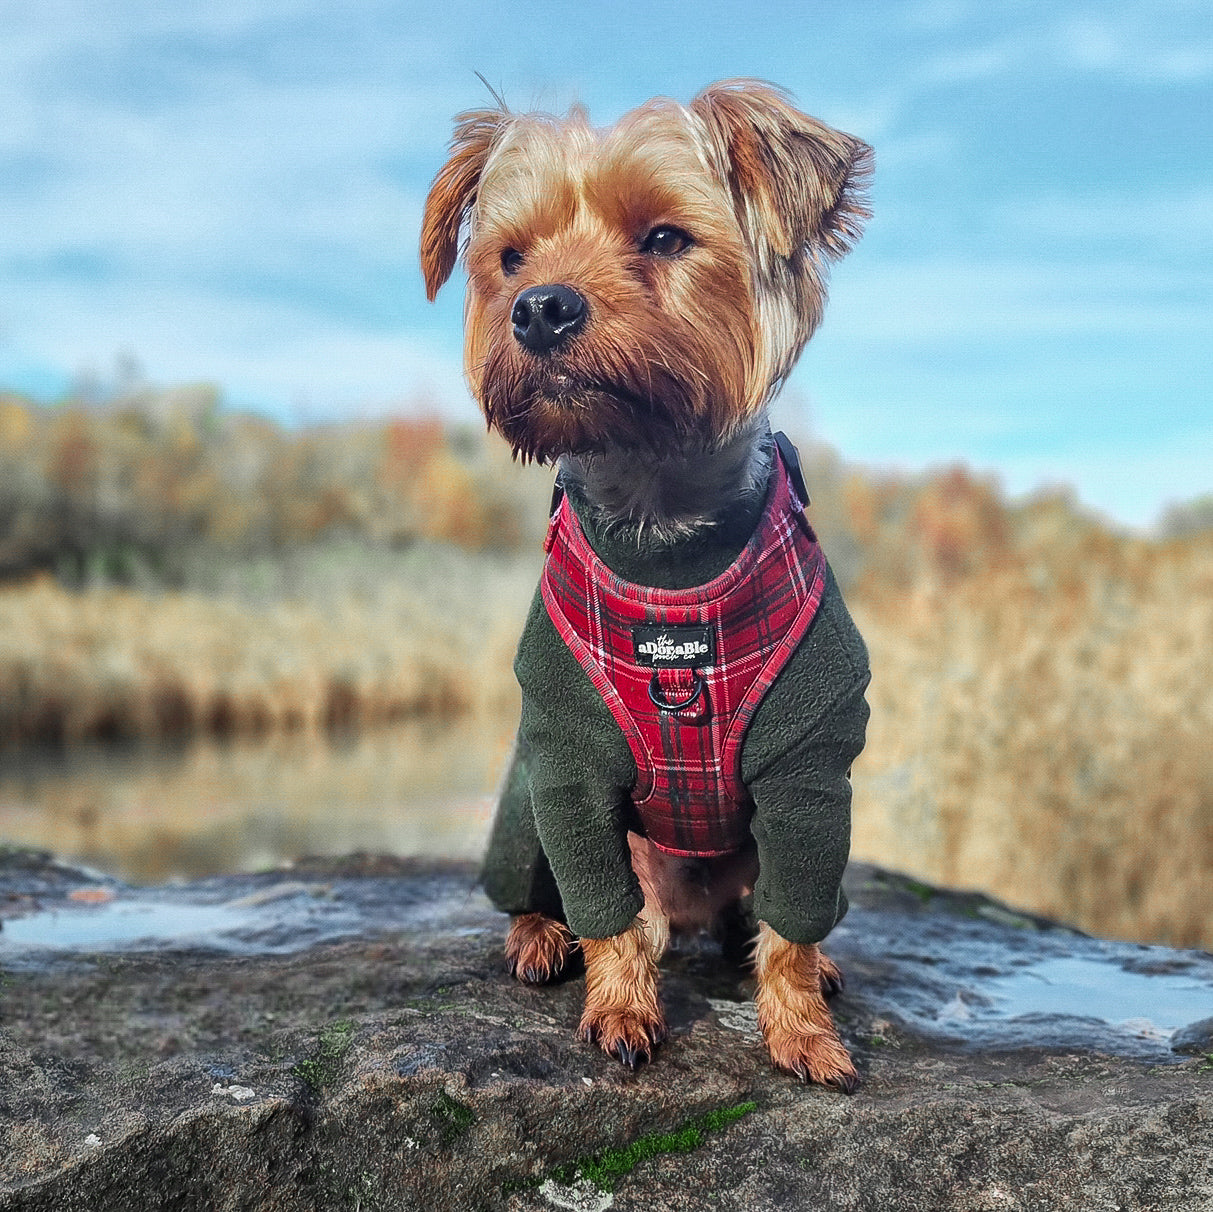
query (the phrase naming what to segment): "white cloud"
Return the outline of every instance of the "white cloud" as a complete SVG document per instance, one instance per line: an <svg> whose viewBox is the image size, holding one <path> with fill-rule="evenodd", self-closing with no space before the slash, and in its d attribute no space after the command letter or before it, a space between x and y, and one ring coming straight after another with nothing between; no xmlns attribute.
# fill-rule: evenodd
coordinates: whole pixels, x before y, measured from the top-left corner
<svg viewBox="0 0 1213 1212"><path fill-rule="evenodd" d="M927 85L969 84L1002 76L1021 67L1027 57L1028 47L1024 38L1018 36L983 45L951 50L928 59L914 74L915 83Z"/></svg>
<svg viewBox="0 0 1213 1212"><path fill-rule="evenodd" d="M1148 249L1171 254L1178 252L1190 254L1213 252L1213 183L1192 188L1154 192L1130 189L1082 195L1028 197L1001 205L993 213L999 223L1010 230L1052 242L1063 240L1071 244L1114 243L1137 250Z"/></svg>
<svg viewBox="0 0 1213 1212"><path fill-rule="evenodd" d="M919 0L904 7L901 16L901 22L906 29L939 32L952 29L965 22L984 6L975 5L971 0Z"/></svg>
<svg viewBox="0 0 1213 1212"><path fill-rule="evenodd" d="M1186 5L1137 4L1122 4L1058 21L1049 34L1062 63L1072 67L1141 83L1184 84L1213 79L1213 38L1210 33L1207 11L1202 15Z"/></svg>

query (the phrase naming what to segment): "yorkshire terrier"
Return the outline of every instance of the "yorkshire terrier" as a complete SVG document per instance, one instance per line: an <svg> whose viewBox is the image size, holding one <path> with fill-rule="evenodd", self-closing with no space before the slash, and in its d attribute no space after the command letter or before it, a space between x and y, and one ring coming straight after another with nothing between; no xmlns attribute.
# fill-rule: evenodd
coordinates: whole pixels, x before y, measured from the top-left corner
<svg viewBox="0 0 1213 1212"><path fill-rule="evenodd" d="M850 765L865 743L867 655L803 511L807 499L793 447L769 429L767 408L822 316L828 263L848 250L864 222L871 149L797 110L781 89L744 79L712 85L686 106L656 98L602 130L577 106L565 118L496 108L463 113L425 206L420 256L430 300L451 274L466 230L466 376L488 422L519 456L559 468L544 573L515 661L524 699L518 743L491 834L482 880L491 899L513 917L505 952L512 972L528 984L553 980L579 945L587 973L581 1034L634 1068L667 1035L656 966L673 933L711 929L727 942L751 942L760 1028L776 1067L850 1093L857 1075L826 1004L843 977L817 946L847 910L840 884L849 849Z"/></svg>

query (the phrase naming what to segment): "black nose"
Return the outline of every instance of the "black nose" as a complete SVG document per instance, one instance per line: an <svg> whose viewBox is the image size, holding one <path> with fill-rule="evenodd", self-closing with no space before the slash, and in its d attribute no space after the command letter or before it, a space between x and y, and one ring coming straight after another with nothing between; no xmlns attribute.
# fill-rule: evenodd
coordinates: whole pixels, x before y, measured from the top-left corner
<svg viewBox="0 0 1213 1212"><path fill-rule="evenodd" d="M511 315L516 339L531 352L541 355L551 352L576 335L584 326L588 313L587 301L578 293L565 285L549 284L530 288L520 293L514 304Z"/></svg>

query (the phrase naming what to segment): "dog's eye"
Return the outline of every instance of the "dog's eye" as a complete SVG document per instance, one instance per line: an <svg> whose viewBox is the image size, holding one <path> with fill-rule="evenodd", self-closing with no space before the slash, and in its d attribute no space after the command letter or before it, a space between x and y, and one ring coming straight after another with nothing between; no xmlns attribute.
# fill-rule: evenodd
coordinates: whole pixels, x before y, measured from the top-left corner
<svg viewBox="0 0 1213 1212"><path fill-rule="evenodd" d="M641 244L641 252L662 257L675 257L693 245L694 241L688 233L672 225L662 225L652 229Z"/></svg>
<svg viewBox="0 0 1213 1212"><path fill-rule="evenodd" d="M501 265L503 273L507 276L512 276L517 273L523 262L522 253L512 248L506 248L501 254Z"/></svg>

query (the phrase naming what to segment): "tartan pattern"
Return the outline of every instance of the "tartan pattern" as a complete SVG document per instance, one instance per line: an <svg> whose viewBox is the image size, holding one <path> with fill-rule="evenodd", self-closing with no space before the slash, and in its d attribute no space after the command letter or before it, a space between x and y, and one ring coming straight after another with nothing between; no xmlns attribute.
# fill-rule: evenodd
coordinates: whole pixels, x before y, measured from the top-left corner
<svg viewBox="0 0 1213 1212"><path fill-rule="evenodd" d="M763 697L811 623L824 590L825 559L778 455L764 511L746 548L729 568L704 586L675 591L632 584L616 576L593 551L565 496L552 517L545 545L548 555L541 581L542 597L552 622L609 707L635 758L638 779L631 795L647 838L661 849L675 855L705 857L732 852L745 843L754 804L740 776L741 746L749 723ZM695 669L654 668L636 662L631 630L636 625L671 627L710 625L716 632L716 664ZM686 710L662 711L651 701L649 684L664 702L684 702L700 677L704 690Z"/></svg>

